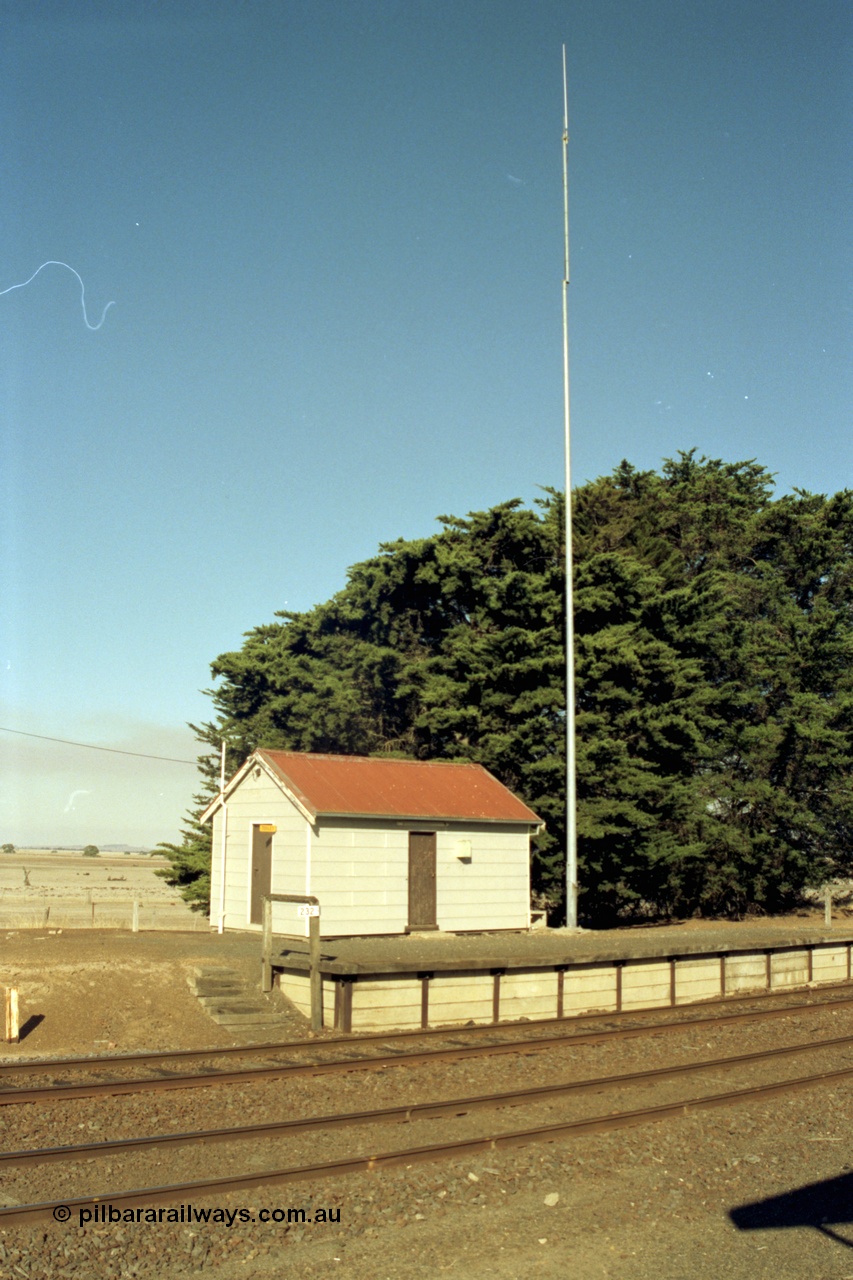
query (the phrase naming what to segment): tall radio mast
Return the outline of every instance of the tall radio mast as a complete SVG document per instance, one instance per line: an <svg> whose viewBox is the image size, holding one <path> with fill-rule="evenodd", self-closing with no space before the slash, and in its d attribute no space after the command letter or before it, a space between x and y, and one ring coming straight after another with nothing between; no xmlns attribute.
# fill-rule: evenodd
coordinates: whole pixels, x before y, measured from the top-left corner
<svg viewBox="0 0 853 1280"><path fill-rule="evenodd" d="M571 462L568 327L569 245L568 192L568 105L566 59L566 47L562 45L564 117L563 129L564 257L564 272L562 289L565 468L565 622L566 732L566 921L568 927L577 927L577 904L578 894L577 871L576 777L575 726L574 631Z"/></svg>

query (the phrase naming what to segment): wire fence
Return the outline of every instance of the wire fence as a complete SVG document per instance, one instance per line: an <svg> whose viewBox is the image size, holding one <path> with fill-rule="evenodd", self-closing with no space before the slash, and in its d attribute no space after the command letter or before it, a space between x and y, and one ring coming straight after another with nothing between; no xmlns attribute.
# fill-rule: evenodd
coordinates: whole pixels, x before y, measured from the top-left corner
<svg viewBox="0 0 853 1280"><path fill-rule="evenodd" d="M37 900L32 897L14 898L5 893L0 900L0 930L41 929L110 929L133 931L209 931L210 925L207 916L192 910L181 901L146 900L142 898L120 900L97 900L93 898Z"/></svg>

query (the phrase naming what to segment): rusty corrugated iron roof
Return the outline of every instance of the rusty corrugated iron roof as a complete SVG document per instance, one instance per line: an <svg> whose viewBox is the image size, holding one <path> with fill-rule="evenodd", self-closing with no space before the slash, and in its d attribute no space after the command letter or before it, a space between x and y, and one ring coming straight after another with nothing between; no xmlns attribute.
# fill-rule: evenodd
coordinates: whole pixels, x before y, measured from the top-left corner
<svg viewBox="0 0 853 1280"><path fill-rule="evenodd" d="M540 824L538 816L481 765L465 762L431 762L277 751L260 749L254 754L267 764L299 802L313 816L349 816L418 819L470 820Z"/></svg>

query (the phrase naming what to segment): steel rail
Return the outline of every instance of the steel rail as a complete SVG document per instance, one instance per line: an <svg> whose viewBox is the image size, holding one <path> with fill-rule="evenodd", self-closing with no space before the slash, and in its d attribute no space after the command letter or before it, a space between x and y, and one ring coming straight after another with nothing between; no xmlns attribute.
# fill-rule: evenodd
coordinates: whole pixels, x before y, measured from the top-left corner
<svg viewBox="0 0 853 1280"><path fill-rule="evenodd" d="M370 1156L347 1157L317 1164L259 1171L248 1174L128 1190L0 1209L0 1227L48 1220L71 1221L75 1213L107 1205L125 1210L184 1201L190 1195L230 1194L273 1184L307 1181L424 1162L455 1158L501 1148L553 1141L662 1120L698 1111L767 1098L794 1090L841 1081L853 1075L853 1065L839 1069L748 1088L634 1110L503 1133L375 1154Z"/></svg>
<svg viewBox="0 0 853 1280"><path fill-rule="evenodd" d="M853 1005L853 995L844 999L798 1006L746 1011L707 1018L654 1023L649 1026L621 1027L575 1034L481 1044L454 1046L388 1055L338 1059L320 1062L282 1063L270 1066L245 1068L236 1070L134 1079L63 1084L59 1083L34 1088L22 1087L0 1090L0 1106L61 1101L82 1098L254 1082L303 1075L317 1075L366 1070L383 1070L396 1066L408 1066L503 1054L535 1054L551 1049L570 1049L577 1046L713 1026L717 1029L746 1021L789 1016L796 1013Z"/></svg>
<svg viewBox="0 0 853 1280"><path fill-rule="evenodd" d="M743 1066L853 1044L853 1035L724 1057L602 1077L596 1077L486 1095L476 1095L444 1101L409 1104L358 1112L333 1114L233 1127L103 1141L0 1153L0 1166L21 1167L110 1156L147 1149L161 1150L181 1146L294 1135L305 1132L379 1123L401 1123L465 1115L471 1111L533 1104L553 1098L633 1085L645 1085L671 1078L708 1070L729 1070Z"/></svg>
<svg viewBox="0 0 853 1280"><path fill-rule="evenodd" d="M268 1056L279 1053L310 1052L341 1047L349 1048L376 1043L389 1043L415 1039L449 1038L460 1035L470 1039L509 1032L528 1032L533 1029L618 1020L643 1019L666 1013L699 1011L786 999L803 993L803 987L771 991L760 991L677 1005L665 1005L617 1011L586 1012L555 1018L482 1024L474 1026L449 1026L352 1034L344 1036L241 1045L114 1054L22 1059L0 1059L0 1076L72 1068L105 1068L159 1063L174 1060L188 1061L201 1059ZM841 1004L845 1002L816 999L785 1007L793 1011L807 1011L819 1006ZM849 980L810 989L815 996L852 989ZM692 1020L684 1018L685 1026Z"/></svg>

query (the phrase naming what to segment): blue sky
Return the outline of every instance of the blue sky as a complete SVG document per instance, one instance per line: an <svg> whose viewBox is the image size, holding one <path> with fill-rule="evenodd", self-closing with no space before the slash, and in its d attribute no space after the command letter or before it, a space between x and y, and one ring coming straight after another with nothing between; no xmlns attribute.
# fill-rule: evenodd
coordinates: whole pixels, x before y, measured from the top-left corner
<svg viewBox="0 0 853 1280"><path fill-rule="evenodd" d="M850 116L853 21L847 0L465 0L293 0L132 5L1 2L0 291L25 280L46 259L64 260L84 278L90 322L114 301L98 331L86 328L74 275L57 266L0 298L0 723L7 728L192 760L197 746L185 723L209 717L209 663L280 609L307 609L344 585L346 569L390 539L431 534L438 514L461 514L562 482L562 42L569 50L572 430L575 484L610 471L623 458L647 468L685 448L729 460L755 457L777 475L778 488L831 492L851 484ZM17 843L152 842L174 836L197 781L193 768L86 751L0 732L0 837Z"/></svg>

